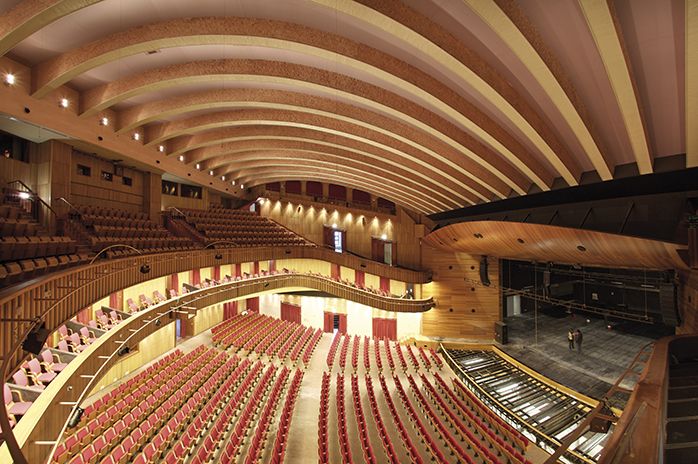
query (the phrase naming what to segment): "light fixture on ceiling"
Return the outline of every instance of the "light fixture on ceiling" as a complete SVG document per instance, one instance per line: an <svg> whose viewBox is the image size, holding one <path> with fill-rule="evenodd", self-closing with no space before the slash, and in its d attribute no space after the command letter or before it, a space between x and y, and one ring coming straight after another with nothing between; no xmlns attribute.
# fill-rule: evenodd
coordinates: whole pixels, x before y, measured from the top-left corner
<svg viewBox="0 0 698 464"><path fill-rule="evenodd" d="M214 175L214 171L213 170L209 170L209 175L213 176Z"/></svg>
<svg viewBox="0 0 698 464"><path fill-rule="evenodd" d="M221 178L222 181L225 181L225 175L222 175Z"/></svg>
<svg viewBox="0 0 698 464"><path fill-rule="evenodd" d="M104 126L108 126L109 122L109 119L106 117L102 117L100 120L100 125Z"/></svg>
<svg viewBox="0 0 698 464"><path fill-rule="evenodd" d="M243 189L244 189L244 184L240 184L240 188Z"/></svg>
<svg viewBox="0 0 698 464"><path fill-rule="evenodd" d="M184 155L179 155L179 157L178 158L180 162L184 162Z"/></svg>
<svg viewBox="0 0 698 464"><path fill-rule="evenodd" d="M158 151L162 153L165 151L165 146L163 145L159 145L158 147Z"/></svg>
<svg viewBox="0 0 698 464"><path fill-rule="evenodd" d="M10 73L6 73L4 77L4 81L6 85L14 85L16 82L16 77L14 74Z"/></svg>
<svg viewBox="0 0 698 464"><path fill-rule="evenodd" d="M236 181L233 179L231 182L231 183L234 187L236 185Z"/></svg>
<svg viewBox="0 0 698 464"><path fill-rule="evenodd" d="M196 163L196 164L195 166L197 170L200 170L201 168L200 163Z"/></svg>
<svg viewBox="0 0 698 464"><path fill-rule="evenodd" d="M69 106L69 100L66 98L61 98L59 101L59 106L62 108L68 108Z"/></svg>
<svg viewBox="0 0 698 464"><path fill-rule="evenodd" d="M133 140L138 141L140 140L140 133L136 132L133 135Z"/></svg>

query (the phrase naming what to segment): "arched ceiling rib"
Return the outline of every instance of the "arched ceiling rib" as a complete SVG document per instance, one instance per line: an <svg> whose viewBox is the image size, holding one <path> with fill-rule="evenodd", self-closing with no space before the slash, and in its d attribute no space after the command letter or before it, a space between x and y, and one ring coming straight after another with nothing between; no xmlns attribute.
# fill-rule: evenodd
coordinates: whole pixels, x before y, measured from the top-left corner
<svg viewBox="0 0 698 464"><path fill-rule="evenodd" d="M137 0L22 0L0 15L0 50L11 69L14 58L29 68L21 84L38 101L70 95L84 125L97 124L98 116L107 115L117 123L99 131L114 131L124 142L123 156L128 157L131 131L142 133L146 152L162 144L169 156L184 156L187 167L199 162L218 173L244 176L247 185L260 184L260 179L299 180L285 163L296 157L304 177L353 185L387 197L419 212L430 212L596 180L611 180L618 165L634 161L638 174L653 172L656 157L675 155L685 145L687 166L698 165L694 131L684 129L695 119L696 15L694 2L687 2L683 11L668 0L645 2L573 0L546 10L534 2L512 2L505 0L404 0L288 0L282 6L274 0L219 1L152 0L137 10ZM3 99L0 111L32 121L33 114L19 112L11 100ZM651 67L646 60L659 56L675 56L663 62L677 65ZM672 30L652 30L652 17L662 16L656 24ZM662 50L650 53L643 50L649 43ZM664 103L658 95L679 95ZM144 161L157 169L155 156ZM9 96L14 89L0 88Z"/></svg>

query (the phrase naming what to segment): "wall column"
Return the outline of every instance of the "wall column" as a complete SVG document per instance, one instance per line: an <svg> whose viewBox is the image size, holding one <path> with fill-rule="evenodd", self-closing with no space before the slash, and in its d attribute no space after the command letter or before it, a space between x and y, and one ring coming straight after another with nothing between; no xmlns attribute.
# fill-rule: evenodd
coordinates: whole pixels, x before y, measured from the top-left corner
<svg viewBox="0 0 698 464"><path fill-rule="evenodd" d="M143 211L148 214L149 220L160 223L160 219L159 215L161 210L162 198L162 180L160 174L146 172L143 176L144 181L143 196Z"/></svg>
<svg viewBox="0 0 698 464"><path fill-rule="evenodd" d="M58 199L62 197L69 200L70 192L70 186L72 171L71 167L72 147L56 140L50 140L36 146L36 152L32 153L35 163L33 167L32 177L34 181L31 187L40 198L50 205L59 217L68 213L69 209L68 204ZM40 221L50 234L56 234L59 227L55 216L42 208L40 208Z"/></svg>

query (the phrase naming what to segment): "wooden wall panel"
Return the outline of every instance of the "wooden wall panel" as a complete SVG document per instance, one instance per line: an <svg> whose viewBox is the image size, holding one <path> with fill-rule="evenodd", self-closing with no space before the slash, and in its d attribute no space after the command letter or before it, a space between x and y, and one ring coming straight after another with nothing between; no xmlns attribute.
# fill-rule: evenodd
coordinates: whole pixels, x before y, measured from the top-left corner
<svg viewBox="0 0 698 464"><path fill-rule="evenodd" d="M420 266L420 237L423 231L408 214L399 207L396 216L349 209L337 206L306 203L302 204L284 201L268 201L261 206L260 213L283 225L298 234L320 245L323 243L323 227L337 224L338 228L346 231L347 250L364 257L371 258L371 237L379 237L384 233L389 240L397 242L397 263L403 267L416 268Z"/></svg>
<svg viewBox="0 0 698 464"><path fill-rule="evenodd" d="M16 180L20 180L24 182L28 185L33 188L35 181L32 175L32 165L15 159L7 159L0 155L0 185L5 185L9 182ZM32 152L30 152L31 157Z"/></svg>
<svg viewBox="0 0 698 464"><path fill-rule="evenodd" d="M681 283L679 295L679 309L683 323L676 329L676 334L693 334L698 333L698 270L693 270L680 273L680 279Z"/></svg>
<svg viewBox="0 0 698 464"><path fill-rule="evenodd" d="M203 210L208 209L210 201L209 196L210 192L206 188L202 188L202 198L197 199L193 198L184 197L168 195L161 195L161 210L165 210L170 207L174 207L182 209L198 209Z"/></svg>
<svg viewBox="0 0 698 464"><path fill-rule="evenodd" d="M432 337L461 338L483 340L494 340L494 323L499 320L500 310L499 291L492 287L485 287L468 282L464 279L473 279L479 281L479 270L480 256L439 250L423 244L423 258L424 268L433 271L433 282L422 285L422 298L434 297L436 303L436 307L422 314L422 335ZM489 258L489 279L494 287L499 284L499 264L497 259Z"/></svg>
<svg viewBox="0 0 698 464"><path fill-rule="evenodd" d="M122 209L133 212L143 212L144 182L143 173L132 169L124 168L124 176L132 178L132 186L123 185L122 177L114 176L111 182L102 180L101 171L113 172L114 168L112 163L77 151L73 151L70 174L71 178L70 202L74 204L78 204ZM85 165L91 168L91 177L77 175L77 164Z"/></svg>
<svg viewBox="0 0 698 464"><path fill-rule="evenodd" d="M218 303L208 307L198 310L195 317L193 319L193 327L194 331L191 335L197 335L202 332L221 322L223 319L223 303Z"/></svg>

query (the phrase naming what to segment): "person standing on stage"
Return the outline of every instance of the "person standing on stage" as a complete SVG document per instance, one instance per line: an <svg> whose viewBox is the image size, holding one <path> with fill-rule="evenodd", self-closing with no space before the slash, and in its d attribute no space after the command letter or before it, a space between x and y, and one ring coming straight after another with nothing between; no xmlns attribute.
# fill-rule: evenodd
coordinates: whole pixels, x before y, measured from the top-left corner
<svg viewBox="0 0 698 464"><path fill-rule="evenodd" d="M574 338L575 336L572 328L570 328L568 332L568 337L567 335L568 341L568 349L570 350L574 350Z"/></svg>
<svg viewBox="0 0 698 464"><path fill-rule="evenodd" d="M582 333L580 329L578 329L574 332L573 341L577 347L577 352L581 354L582 348L582 343L583 337Z"/></svg>

